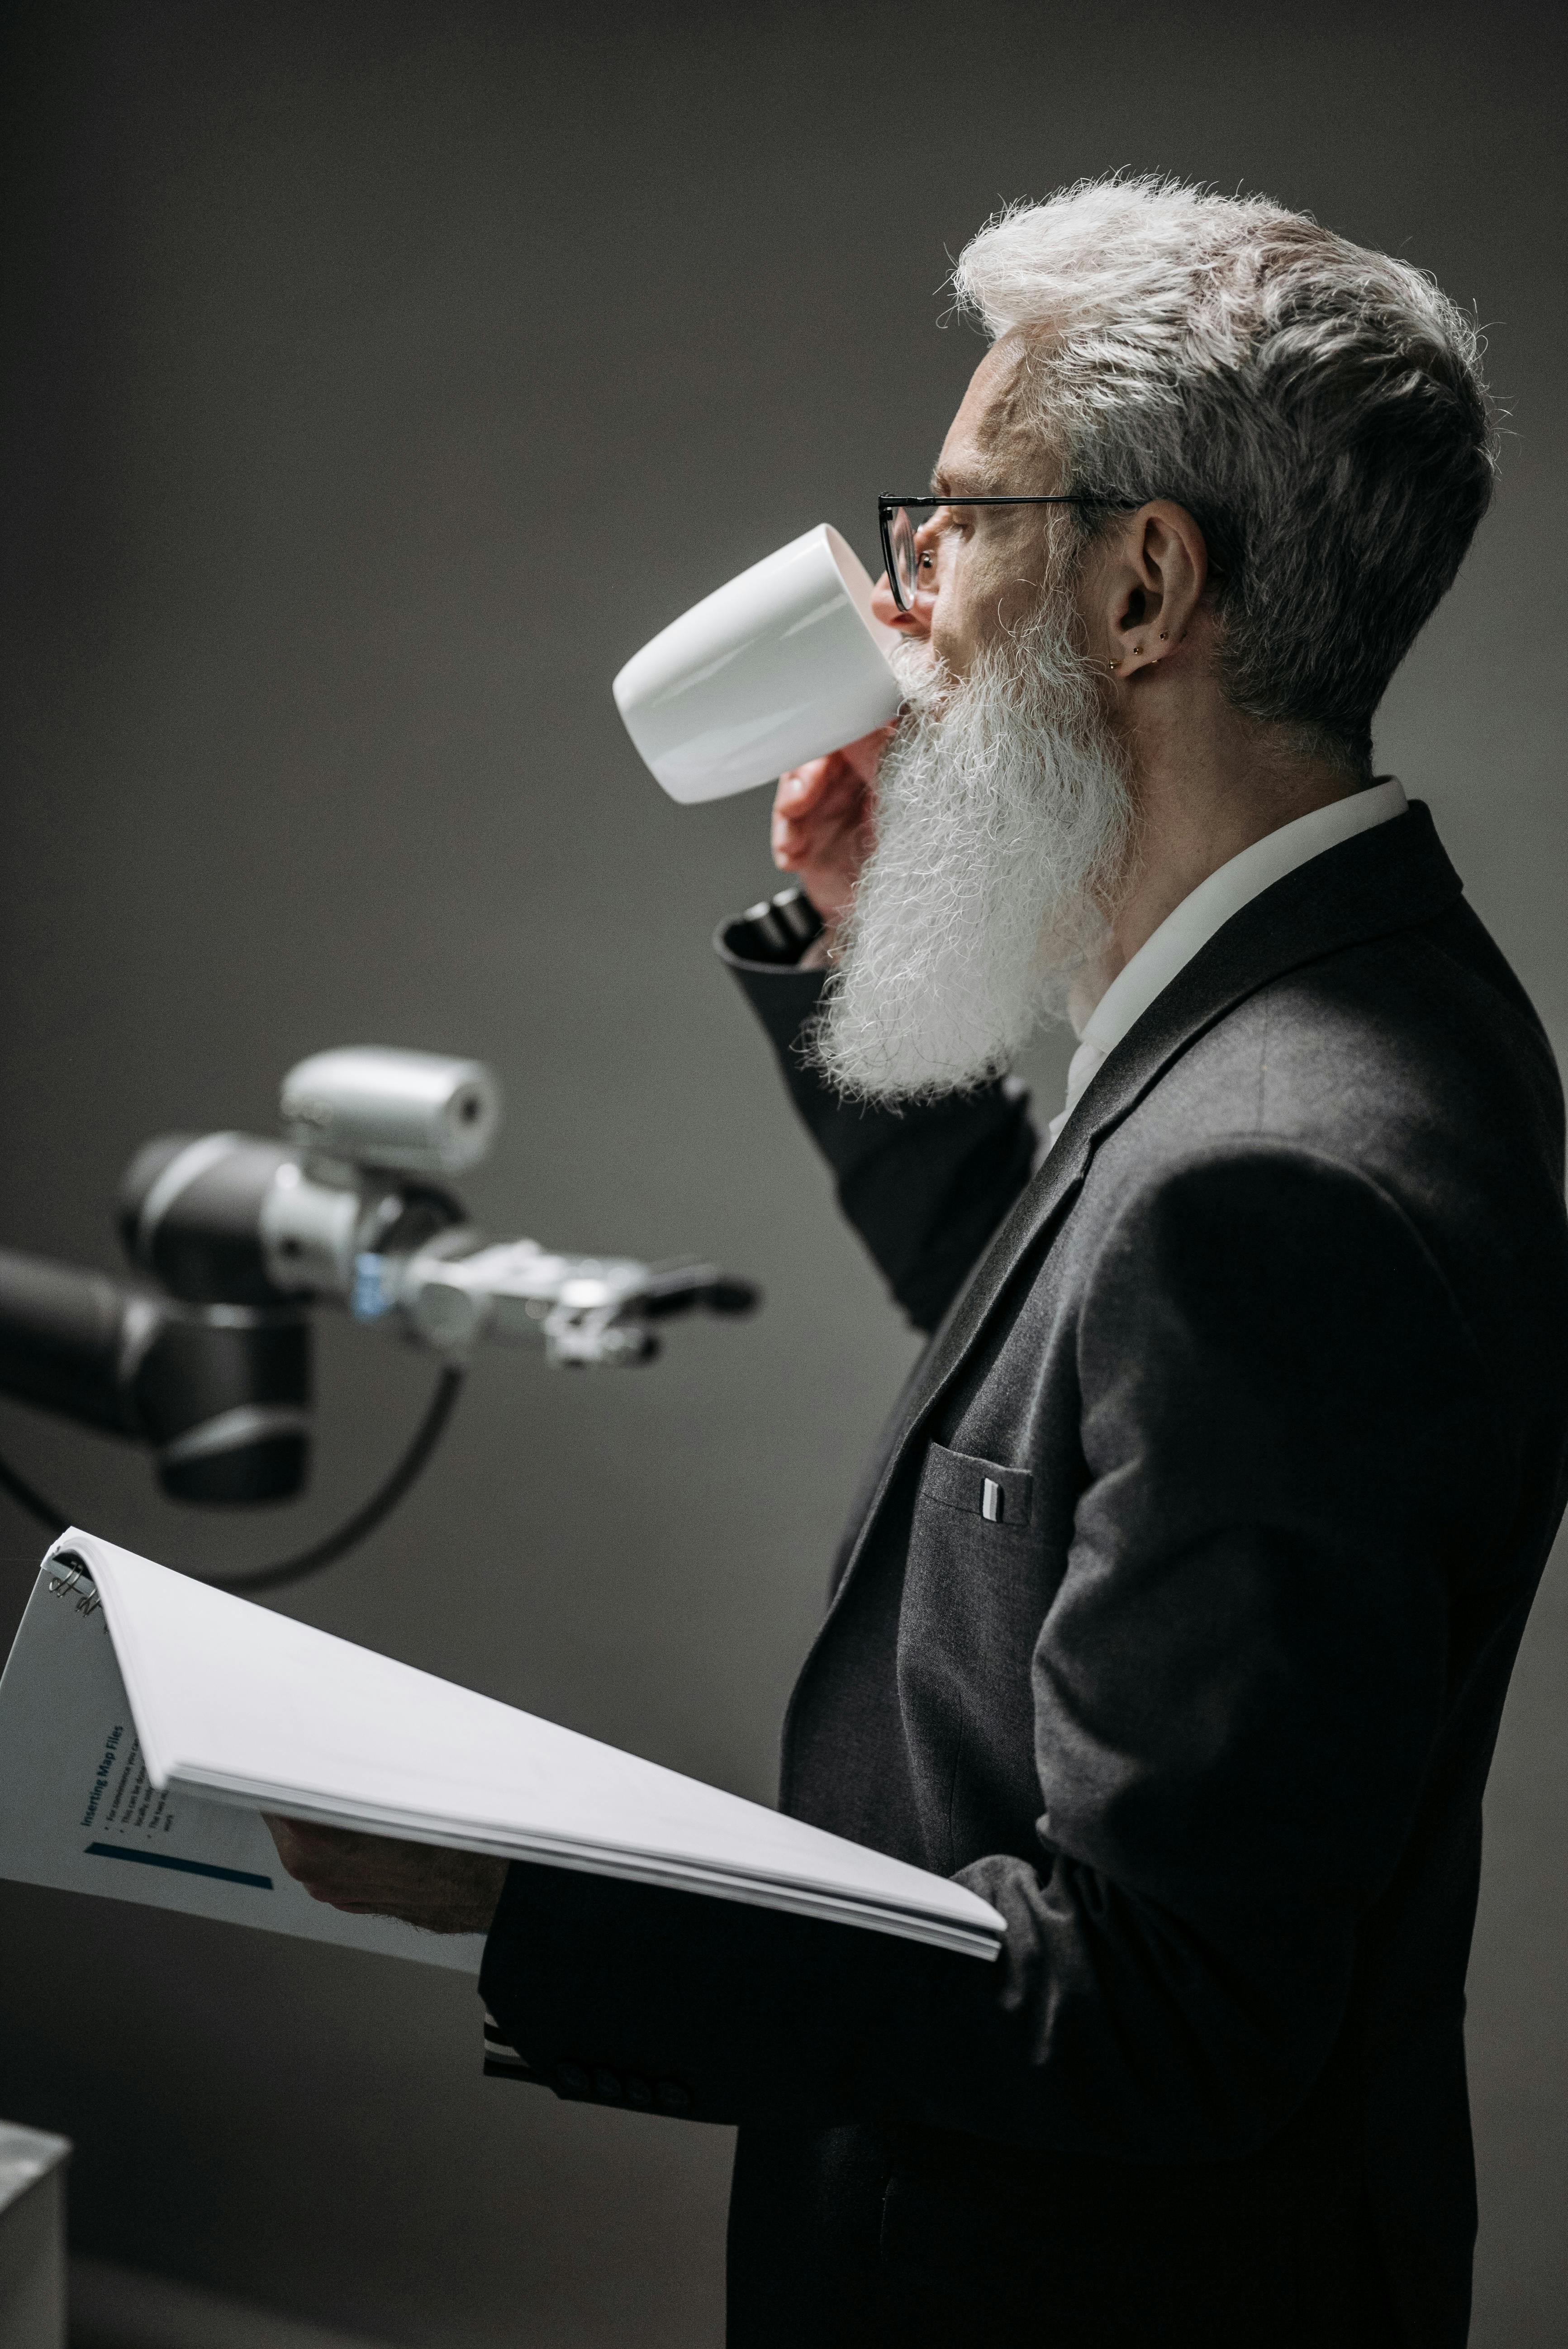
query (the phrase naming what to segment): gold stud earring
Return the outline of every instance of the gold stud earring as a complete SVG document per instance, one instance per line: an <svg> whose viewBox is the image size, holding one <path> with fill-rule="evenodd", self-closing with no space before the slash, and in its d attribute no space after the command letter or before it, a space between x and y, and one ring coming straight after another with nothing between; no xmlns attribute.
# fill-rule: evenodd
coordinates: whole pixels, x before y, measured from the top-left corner
<svg viewBox="0 0 1568 2349"><path fill-rule="evenodd" d="M1144 649L1141 645L1135 645L1133 648L1134 655L1141 655Z"/></svg>
<svg viewBox="0 0 1568 2349"><path fill-rule="evenodd" d="M1162 631L1160 634L1160 641L1164 642L1168 641L1168 632Z"/></svg>
<svg viewBox="0 0 1568 2349"><path fill-rule="evenodd" d="M1109 667L1112 672L1118 671L1121 664L1117 660L1110 660Z"/></svg>

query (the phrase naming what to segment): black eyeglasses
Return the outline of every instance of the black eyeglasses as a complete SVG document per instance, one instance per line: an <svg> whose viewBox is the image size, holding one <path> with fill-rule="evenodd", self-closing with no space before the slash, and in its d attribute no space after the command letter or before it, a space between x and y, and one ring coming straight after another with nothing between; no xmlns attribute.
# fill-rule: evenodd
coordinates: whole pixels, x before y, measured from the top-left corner
<svg viewBox="0 0 1568 2349"><path fill-rule="evenodd" d="M919 557L915 547L916 527L911 517L913 512L930 512L945 507L1078 504L1133 510L1139 502L1124 499L1067 494L1048 496L961 496L951 494L903 498L884 494L878 498L879 528L884 565L896 605L904 612L912 611L918 581Z"/></svg>

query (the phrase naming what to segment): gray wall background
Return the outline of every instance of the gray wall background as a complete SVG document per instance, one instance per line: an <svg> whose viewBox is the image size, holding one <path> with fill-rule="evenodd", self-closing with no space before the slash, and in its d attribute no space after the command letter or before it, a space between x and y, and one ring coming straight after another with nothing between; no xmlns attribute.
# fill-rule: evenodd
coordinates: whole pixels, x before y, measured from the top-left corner
<svg viewBox="0 0 1568 2349"><path fill-rule="evenodd" d="M1380 757L1434 806L1455 861L1558 1038L1568 1040L1562 741L1564 313L1561 36L1548 10L1346 9L833 6L180 5L12 8L5 20L4 825L0 1237L113 1268L109 1200L133 1146L168 1126L272 1126L278 1074L310 1048L367 1039L482 1054L506 1082L508 1127L470 1197L490 1226L573 1246L714 1253L768 1286L756 1323L683 1332L656 1371L564 1381L527 1358L488 1358L426 1484L370 1550L281 1602L323 1626L760 1797L851 1477L913 1349L847 1235L707 937L769 881L762 795L689 812L665 802L619 731L608 679L655 625L791 533L831 517L872 556L875 490L920 482L980 346L940 319L947 258L1000 200L1123 165L1264 191L1425 264L1484 318L1512 429L1500 504L1386 707ZM74 2222L89 2250L430 2349L718 2342L727 2138L481 2082L475 2001L457 1978L98 1902L0 1885L0 2109L77 2137ZM1537 1609L1495 1768L1470 2028L1484 2215L1475 2340L1493 2349L1558 2342L1563 2323L1568 1774L1561 1702L1568 1601L1559 1568ZM316 1487L292 1511L226 1519L166 1508L142 1459L5 1405L0 1444L89 1524L178 1564L236 1568L325 1525L392 1455L429 1370L365 1333L324 1326ZM0 1630L25 1602L40 1537L0 1502ZM1033 1071L1054 1091L1067 1054L1050 1041Z"/></svg>

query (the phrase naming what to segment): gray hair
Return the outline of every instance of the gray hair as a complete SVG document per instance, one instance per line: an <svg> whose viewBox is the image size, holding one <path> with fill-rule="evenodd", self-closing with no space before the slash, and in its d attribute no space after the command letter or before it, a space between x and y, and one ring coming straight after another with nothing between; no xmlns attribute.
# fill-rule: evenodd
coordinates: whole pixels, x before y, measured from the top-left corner
<svg viewBox="0 0 1568 2349"><path fill-rule="evenodd" d="M1169 496L1191 511L1208 540L1222 623L1220 677L1230 701L1251 717L1290 725L1299 743L1360 774L1370 771L1370 721L1395 668L1451 582L1492 492L1498 443L1475 326L1423 271L1342 238L1264 199L1226 199L1167 179L1120 178L1080 183L1041 203L1008 207L964 248L953 281L961 305L994 336L1026 329L1022 392L1042 433L1065 452L1067 490L1121 501ZM1110 525L1101 510L1075 509L1081 543Z"/></svg>

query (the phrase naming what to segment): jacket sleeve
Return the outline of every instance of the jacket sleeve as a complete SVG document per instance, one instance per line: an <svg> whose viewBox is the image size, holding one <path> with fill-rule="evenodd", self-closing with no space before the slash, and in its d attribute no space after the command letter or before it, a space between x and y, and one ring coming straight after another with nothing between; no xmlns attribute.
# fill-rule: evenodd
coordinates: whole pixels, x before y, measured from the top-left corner
<svg viewBox="0 0 1568 2349"><path fill-rule="evenodd" d="M805 1050L808 1031L819 1008L827 973L761 957L767 942L758 935L758 910L721 928L715 944L770 1039L795 1108L831 1169L841 1206L882 1271L895 1299L917 1330L932 1331L1030 1176L1037 1140L1022 1089L1004 1080L943 1101L893 1111L845 1102L810 1067Z"/></svg>
<svg viewBox="0 0 1568 2349"><path fill-rule="evenodd" d="M997 1961L937 1955L872 1932L544 1869L513 1869L489 1945L482 1986L518 2044L564 2094L583 2076L667 2081L694 2117L779 2125L861 2118L925 2123L1073 2153L1148 2159L1222 2158L1268 2142L1304 2102L1327 2061L1346 2012L1359 1932L1398 1864L1439 1736L1445 1701L1448 1617L1510 1509L1506 1457L1467 1332L1441 1275L1401 1210L1358 1174L1303 1151L1251 1143L1211 1147L1127 1201L1097 1259L1078 1323L1084 1485L1064 1578L1040 1629L1033 1663L1040 1808L1034 1847L980 1858L959 1872L1007 1921Z"/></svg>

